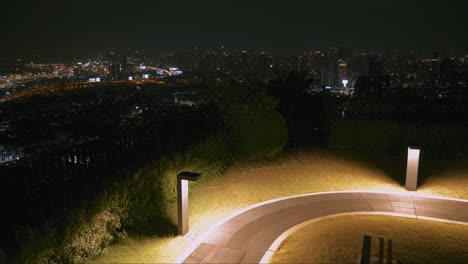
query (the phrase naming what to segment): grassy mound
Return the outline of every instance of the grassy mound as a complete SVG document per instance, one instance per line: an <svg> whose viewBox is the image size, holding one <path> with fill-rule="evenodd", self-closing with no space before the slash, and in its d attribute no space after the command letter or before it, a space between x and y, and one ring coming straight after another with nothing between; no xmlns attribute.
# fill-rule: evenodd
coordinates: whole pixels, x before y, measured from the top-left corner
<svg viewBox="0 0 468 264"><path fill-rule="evenodd" d="M393 245L393 258L404 263L464 263L468 258L468 251L465 246L468 241L468 226L464 225L451 224L429 221L387 216L369 216L352 216L338 217L310 224L298 230L286 239L272 258L271 263L357 263L361 253L363 236L368 235L373 236L372 247L372 256L378 257L378 238L392 239Z"/></svg>

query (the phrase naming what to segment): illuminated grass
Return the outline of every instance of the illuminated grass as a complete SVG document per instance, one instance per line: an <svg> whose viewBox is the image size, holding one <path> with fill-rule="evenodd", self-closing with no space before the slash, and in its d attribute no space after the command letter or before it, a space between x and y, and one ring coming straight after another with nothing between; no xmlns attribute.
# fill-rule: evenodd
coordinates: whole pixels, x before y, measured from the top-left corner
<svg viewBox="0 0 468 264"><path fill-rule="evenodd" d="M343 190L388 190L399 191L404 190L389 176L396 173L393 169L393 161L374 157L357 157L348 153L327 151L315 151L311 152L288 154L280 160L265 162L259 162L236 165L226 172L225 176L208 183L201 183L191 188L190 205L190 228L193 235L188 240L193 239L213 224L223 219L236 211L256 203L280 197L315 192ZM90 263L164 263L173 262L178 255L185 250L190 242L180 238L154 238L146 240L128 240L116 246L111 246L107 253L95 259ZM176 211L174 207L169 214L176 224Z"/></svg>
<svg viewBox="0 0 468 264"><path fill-rule="evenodd" d="M153 238L137 239L128 238L108 248L106 252L100 257L88 263L162 263L167 262L183 252L184 248L189 246L183 241L182 237L168 237L166 238L157 237Z"/></svg>
<svg viewBox="0 0 468 264"><path fill-rule="evenodd" d="M190 198L190 223L192 230L196 231L204 229L215 221L220 220L238 210L256 203L280 197L316 192L347 190L386 190L399 191L403 190L388 174L382 167L374 167L365 162L370 160L352 160L348 153L324 151L292 154L283 160L272 163L239 165L227 172L226 176L210 184L199 185L194 189ZM175 210L171 214L176 217Z"/></svg>
<svg viewBox="0 0 468 264"><path fill-rule="evenodd" d="M405 159L394 159L384 156L370 156L354 153L320 150L311 152L289 153L279 160L267 162L256 162L237 164L227 171L224 176L209 183L200 183L191 187L190 203L190 228L193 235L186 241L180 237L176 238L155 238L143 240L128 240L119 245L110 247L107 253L93 260L92 263L170 263L187 248L191 241L210 226L236 211L256 203L276 198L306 193L347 190L376 190L403 191L403 187L399 185L395 179L402 183L405 174L406 164ZM467 188L468 184L468 162L456 162L455 167L453 162L441 162L441 164L428 166L420 173L429 176L423 183L418 192L440 195L458 198L468 198ZM176 223L176 211L174 207L170 212L173 223Z"/></svg>
<svg viewBox="0 0 468 264"><path fill-rule="evenodd" d="M421 173L424 179L418 189L418 192L429 194L444 196L463 199L468 199L468 160L459 160L449 161L431 161L430 164L421 164L426 166L422 169Z"/></svg>
<svg viewBox="0 0 468 264"><path fill-rule="evenodd" d="M393 241L393 255L395 259L404 263L430 263L434 264L441 263L465 263L468 259L468 226L464 225L451 224L429 221L387 216L342 216L310 224L298 230L285 240L273 257L270 263L356 263L361 253L363 235L369 235L373 237L373 252L378 252L378 237L382 237Z"/></svg>

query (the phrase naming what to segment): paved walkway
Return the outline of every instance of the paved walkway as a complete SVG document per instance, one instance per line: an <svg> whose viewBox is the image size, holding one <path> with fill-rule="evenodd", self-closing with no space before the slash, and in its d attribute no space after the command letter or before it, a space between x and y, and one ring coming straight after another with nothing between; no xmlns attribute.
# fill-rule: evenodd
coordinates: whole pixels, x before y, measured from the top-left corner
<svg viewBox="0 0 468 264"><path fill-rule="evenodd" d="M350 213L383 213L401 215L418 218L431 218L468 223L468 201L456 200L424 196L413 193L404 194L367 192L337 192L335 193L326 193L297 196L268 202L237 215L228 220L203 239L195 250L185 259L184 263L259 263L264 256L272 256L274 249L269 249L277 238L286 231L306 221L337 214Z"/></svg>

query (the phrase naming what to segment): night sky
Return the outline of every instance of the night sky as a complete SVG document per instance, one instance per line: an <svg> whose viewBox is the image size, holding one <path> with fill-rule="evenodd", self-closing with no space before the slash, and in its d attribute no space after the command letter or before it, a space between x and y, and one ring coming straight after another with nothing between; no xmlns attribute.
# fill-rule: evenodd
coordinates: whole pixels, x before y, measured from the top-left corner
<svg viewBox="0 0 468 264"><path fill-rule="evenodd" d="M195 46L206 47L216 47L222 45L228 48L277 48L282 49L315 48L346 43L357 48L468 48L468 19L466 15L468 8L468 1L458 0L432 1L424 0L358 0L299 1L295 0L279 1L253 0L249 1L237 0L181 0L177 1L141 0L124 1L116 0L82 0L78 1L54 0L3 0L1 6L1 27L0 56L26 55L33 53L40 53L46 55L68 55L89 54L104 50L132 47L154 52L182 49Z"/></svg>

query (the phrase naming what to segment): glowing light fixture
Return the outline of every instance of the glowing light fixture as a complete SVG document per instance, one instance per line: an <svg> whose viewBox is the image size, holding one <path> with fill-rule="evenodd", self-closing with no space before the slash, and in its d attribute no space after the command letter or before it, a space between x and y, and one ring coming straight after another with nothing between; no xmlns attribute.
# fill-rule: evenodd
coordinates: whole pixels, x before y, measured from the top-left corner
<svg viewBox="0 0 468 264"><path fill-rule="evenodd" d="M342 80L343 85L346 89L346 87L349 81L347 80Z"/></svg>
<svg viewBox="0 0 468 264"><path fill-rule="evenodd" d="M417 187L418 169L419 163L420 149L415 147L408 147L407 169L406 172L406 180L405 187L407 191L416 191Z"/></svg>
<svg viewBox="0 0 468 264"><path fill-rule="evenodd" d="M178 222L178 235L185 235L188 231L188 181L197 181L201 178L201 174L197 173L189 172L182 172L177 175L177 188Z"/></svg>

